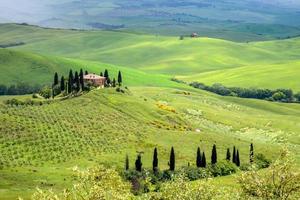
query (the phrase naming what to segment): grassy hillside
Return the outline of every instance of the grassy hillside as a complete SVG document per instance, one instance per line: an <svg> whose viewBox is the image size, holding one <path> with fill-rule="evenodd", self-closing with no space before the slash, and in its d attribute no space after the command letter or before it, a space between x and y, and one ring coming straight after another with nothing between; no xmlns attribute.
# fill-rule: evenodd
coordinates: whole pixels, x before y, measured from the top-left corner
<svg viewBox="0 0 300 200"><path fill-rule="evenodd" d="M295 62L289 62L282 64L258 65L235 68L202 73L190 76L179 76L178 78L189 82L192 81L196 81L204 83L211 85L215 83L220 83L227 86L238 86L247 88L251 87L276 89L281 88L291 88L296 91L300 91L300 83L297 79L298 74L300 74L300 62L299 61Z"/></svg>
<svg viewBox="0 0 300 200"><path fill-rule="evenodd" d="M176 87L177 83L169 81L170 77L162 75L152 75L138 70L116 66L114 65L90 61L72 59L68 59L52 56L46 56L20 51L0 49L0 70L5 73L0 73L0 84L9 85L19 83L28 83L32 85L43 85L52 83L53 79L54 73L58 71L59 76L63 75L66 77L70 69L73 69L73 71L82 69L87 70L91 73L99 74L108 68L111 77L117 78L118 71L121 70L124 78L124 84L130 86L163 86Z"/></svg>
<svg viewBox="0 0 300 200"><path fill-rule="evenodd" d="M0 26L0 44L14 43L19 42L25 42L25 45L14 47L13 48L22 50L35 52L40 54L73 58L86 60L90 60L138 69L148 73L160 73L175 76L184 77L185 80L191 81L195 80L210 84L229 74L232 79L223 82L226 84L249 87L253 86L278 88L282 87L289 88L299 91L298 76L298 63L300 59L300 38L293 39L263 42L243 43L236 43L217 39L201 38L194 39L188 38L181 40L177 37L168 37L132 34L122 32L100 31L79 31L46 29L35 27L6 24ZM289 81L281 81L288 76ZM247 81L255 78L257 82ZM247 77L246 81L240 76ZM268 77L269 70L271 72Z"/></svg>
<svg viewBox="0 0 300 200"><path fill-rule="evenodd" d="M7 24L0 26L0 44L11 44L23 42L26 44L6 49L0 49L0 72L0 84L11 84L24 81L32 84L51 83L54 71L66 75L70 68L77 70L81 68L98 74L105 69L109 70L111 77L115 77L119 69L123 74L124 84L130 87L125 94L118 93L113 89L95 90L76 98L44 104L40 106L11 106L4 104L4 100L12 98L28 99L32 96L0 97L0 197L5 200L15 199L20 195L28 198L36 187L60 189L71 185L73 181L72 170L74 166L84 168L103 164L123 168L125 155L129 154L131 168L138 152L143 152L143 167L151 168L152 152L154 147L158 147L160 169L166 169L171 146L175 146L177 166L185 166L189 162L194 166L196 150L199 145L205 151L208 162L210 161L211 145L217 144L219 160L225 158L226 149L236 145L240 152L242 164L247 163L249 156L249 145L252 141L255 146L255 153L263 153L269 158L275 158L282 144L288 146L296 155L297 163L300 164L300 105L276 103L258 100L219 96L170 81L173 75L188 81L196 80L211 84L215 81L230 85L266 87L289 87L299 91L298 79L300 52L300 39L252 43L236 43L222 40L203 38L180 40L176 37L161 37L120 32L57 30ZM233 180L225 178L228 183Z"/></svg>
<svg viewBox="0 0 300 200"><path fill-rule="evenodd" d="M204 92L190 88L178 89L151 87L130 87L126 94L117 93L112 89L97 90L77 98L40 106L23 106L17 107L0 104L0 122L1 137L0 142L1 161L3 168L0 172L2 178L0 182L1 189L0 194L5 199L12 199L21 194L26 197L33 191L35 187L59 189L70 185L72 181L72 167L76 166L83 167L94 166L100 163L123 168L125 155L128 152L130 159L130 166L132 167L137 152L143 152L143 167L150 168L153 148L158 146L159 152L159 164L161 169L166 169L171 146L175 147L177 162L177 167L185 165L189 162L194 165L197 145L206 152L208 161L210 157L211 147L216 142L218 149L218 159L225 159L226 148L236 145L240 150L242 164L248 161L249 144L254 141L256 153L260 152L273 159L283 143L287 144L297 156L297 161L300 162L299 124L300 116L299 105L274 103L262 101L220 97ZM169 107L176 112L168 111ZM200 133L195 130L200 129Z"/></svg>

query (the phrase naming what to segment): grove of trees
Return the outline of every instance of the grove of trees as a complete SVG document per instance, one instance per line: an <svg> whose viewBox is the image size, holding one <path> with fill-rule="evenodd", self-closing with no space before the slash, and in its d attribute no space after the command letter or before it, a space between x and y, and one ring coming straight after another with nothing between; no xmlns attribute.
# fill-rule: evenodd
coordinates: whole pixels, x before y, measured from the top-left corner
<svg viewBox="0 0 300 200"><path fill-rule="evenodd" d="M212 86L208 86L202 83L197 82L193 82L189 84L192 86L192 87L208 91L224 96L234 96L242 98L247 98L262 99L272 101L276 101L289 103L296 102L300 103L300 93L297 93L295 95L291 89L277 89L273 90L267 89L245 88L237 87L227 87L217 83L218 84L213 84ZM175 80L173 81L177 81L179 80Z"/></svg>

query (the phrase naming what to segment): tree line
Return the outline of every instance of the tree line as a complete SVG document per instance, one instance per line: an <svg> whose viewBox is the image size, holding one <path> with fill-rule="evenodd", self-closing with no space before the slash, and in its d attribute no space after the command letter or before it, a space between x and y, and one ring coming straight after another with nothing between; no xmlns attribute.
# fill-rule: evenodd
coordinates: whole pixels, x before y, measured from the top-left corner
<svg viewBox="0 0 300 200"><path fill-rule="evenodd" d="M237 167L241 166L239 149L237 149L234 145L232 154L231 155L230 148L227 148L227 150L225 158L228 162L230 162L234 163ZM207 166L207 162L205 152L201 152L200 147L198 147L196 152L196 156L195 165L199 168L206 168ZM176 161L176 159L174 147L172 147L170 152L170 156L168 164L170 172L171 171L175 171ZM152 168L153 172L157 172L159 169L158 162L159 164L158 157L158 150L159 149L155 148L153 154ZM212 148L210 164L213 165L217 164L218 160L217 148L215 144L214 144ZM138 154L136 159L135 162L135 170L139 172L142 172L142 165L143 167L142 159L142 155ZM249 162L251 165L254 161L254 148L252 142L250 146L249 158ZM125 164L125 170L129 170L129 159L128 155L126 155Z"/></svg>
<svg viewBox="0 0 300 200"><path fill-rule="evenodd" d="M54 97L62 93L66 95L83 91L89 91L93 85L92 83L86 82L84 80L84 75L90 74L89 73L86 69L84 72L81 68L79 72L77 71L73 72L72 68L69 72L67 79L65 76L61 76L60 79L57 72L54 73L52 86L51 88L47 87L44 87L40 92L41 95L46 98ZM122 75L121 71L118 72L118 76L117 80L114 78L111 80L109 73L107 69L106 68L104 72L100 72L100 76L104 77L106 78L104 86L107 87L112 87L121 86L123 81Z"/></svg>
<svg viewBox="0 0 300 200"><path fill-rule="evenodd" d="M171 148L168 161L168 168L164 170L159 170L159 164L158 149L154 147L152 163L152 169L143 168L142 153L138 153L138 154L133 165L130 169L130 163L128 155L126 155L125 162L125 169L121 172L125 180L131 181L132 187L132 192L136 195L149 192L149 187L148 183L151 182L158 191L161 183L171 181L174 177L183 175L185 180L193 181L205 178L223 176L233 174L240 170L247 171L253 169L253 165L257 169L267 168L270 164L270 161L265 158L262 154L256 154L254 163L254 150L252 142L249 149L249 162L246 162L241 165L239 149L234 146L231 153L230 147L227 149L226 154L221 160L218 156L217 147L214 143L212 147L210 160L208 162L205 151L201 151L200 147L197 148L194 156L195 160L192 166L188 161L187 165L177 167L176 162L176 153L174 147Z"/></svg>
<svg viewBox="0 0 300 200"><path fill-rule="evenodd" d="M300 93L297 93L295 95L291 89L277 89L273 90L267 89L245 88L237 87L228 87L224 86L221 84L217 83L212 85L213 86L208 86L202 83L197 82L193 82L189 84L189 85L195 88L196 88L208 91L224 96L233 96L243 98L248 98L261 99L270 101L274 101L290 103L299 103L300 101Z"/></svg>
<svg viewBox="0 0 300 200"><path fill-rule="evenodd" d="M8 86L1 84L0 87L0 95L19 95L30 94L38 92L42 87L39 85L30 85L26 83L17 83L19 84L15 84Z"/></svg>

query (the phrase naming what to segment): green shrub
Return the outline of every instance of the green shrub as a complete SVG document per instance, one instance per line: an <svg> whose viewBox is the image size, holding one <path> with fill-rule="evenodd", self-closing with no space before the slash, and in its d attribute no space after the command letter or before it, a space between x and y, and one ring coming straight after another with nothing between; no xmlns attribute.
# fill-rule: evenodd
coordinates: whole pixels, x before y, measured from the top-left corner
<svg viewBox="0 0 300 200"><path fill-rule="evenodd" d="M270 166L271 162L270 160L265 157L266 156L260 153L259 153L257 154L256 154L254 158L255 158L255 163L258 169L267 168Z"/></svg>
<svg viewBox="0 0 300 200"><path fill-rule="evenodd" d="M34 97L34 99L38 98L38 96L35 92L32 96L33 99Z"/></svg>
<svg viewBox="0 0 300 200"><path fill-rule="evenodd" d="M225 160L224 161L220 161L217 163L208 167L208 169L210 172L214 177L219 176L224 176L232 174L237 172L238 171L238 167L233 163L229 161Z"/></svg>
<svg viewBox="0 0 300 200"><path fill-rule="evenodd" d="M45 86L45 87L42 88L39 93L41 96L47 99L49 99L52 95L52 91L50 87Z"/></svg>
<svg viewBox="0 0 300 200"><path fill-rule="evenodd" d="M123 89L119 87L117 88L116 89L117 92L125 93L125 89L124 91Z"/></svg>
<svg viewBox="0 0 300 200"><path fill-rule="evenodd" d="M238 179L240 185L242 190L242 194L244 195L244 199L276 199L280 200L295 199L300 199L300 174L299 172L295 163L293 157L287 150L283 150L280 155L278 159L267 169L263 173L259 172L257 168L254 167L248 172L243 173Z"/></svg>
<svg viewBox="0 0 300 200"><path fill-rule="evenodd" d="M272 97L275 101L280 101L286 98L285 94L281 92L277 92L273 94Z"/></svg>
<svg viewBox="0 0 300 200"><path fill-rule="evenodd" d="M183 168L182 169L182 170L186 177L191 181L197 180L210 177L211 175L210 171L204 168L190 167L185 167Z"/></svg>

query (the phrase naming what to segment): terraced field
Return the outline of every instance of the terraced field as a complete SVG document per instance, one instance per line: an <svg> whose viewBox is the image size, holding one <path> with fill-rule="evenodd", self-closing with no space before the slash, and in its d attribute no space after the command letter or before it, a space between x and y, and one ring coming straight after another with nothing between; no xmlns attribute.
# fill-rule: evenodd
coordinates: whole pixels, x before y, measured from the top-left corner
<svg viewBox="0 0 300 200"><path fill-rule="evenodd" d="M299 105L271 103L262 101L220 97L182 86L180 89L149 87L130 87L126 94L117 93L114 89L97 90L77 98L38 106L8 106L1 103L0 107L1 113L1 147L1 186L0 195L8 199L13 199L18 195L29 196L35 187L60 189L72 184L72 167L77 166L82 168L93 166L100 163L121 168L124 166L124 157L127 152L130 157L130 166L133 167L133 161L137 152L144 152L143 157L144 167L151 168L152 149L158 146L161 170L167 168L168 153L171 146L175 147L179 166L185 165L189 162L194 165L195 153L197 146L201 146L209 158L212 144L217 143L219 159L225 159L226 148L236 145L240 150L242 163L247 163L249 143L254 142L256 152L263 152L268 158L274 158L283 143L287 145L298 155L297 161L300 162L299 123ZM200 129L200 133L195 130Z"/></svg>

